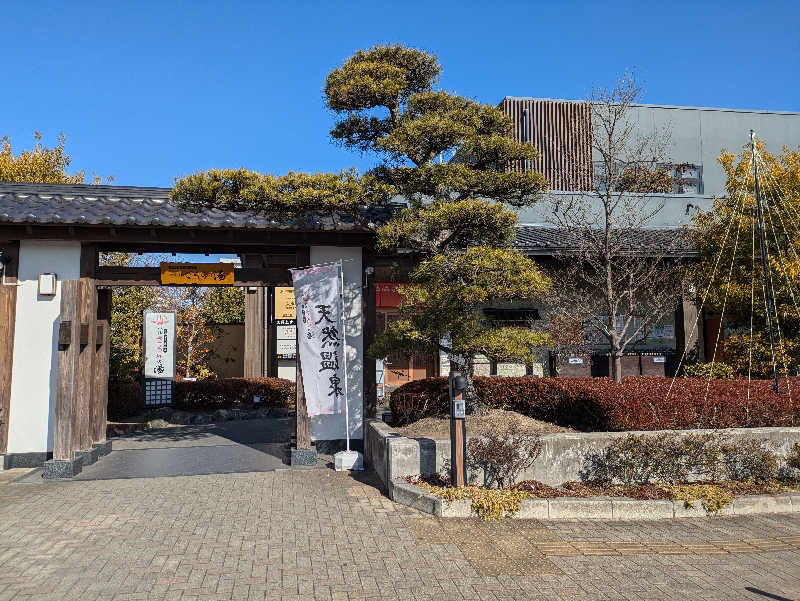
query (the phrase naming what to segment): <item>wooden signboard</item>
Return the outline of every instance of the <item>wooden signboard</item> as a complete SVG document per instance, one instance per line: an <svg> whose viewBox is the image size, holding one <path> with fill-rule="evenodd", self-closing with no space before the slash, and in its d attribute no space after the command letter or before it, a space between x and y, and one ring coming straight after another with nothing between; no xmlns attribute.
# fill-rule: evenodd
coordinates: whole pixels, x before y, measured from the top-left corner
<svg viewBox="0 0 800 601"><path fill-rule="evenodd" d="M276 287L274 298L274 318L277 320L292 320L296 319L296 302L293 287Z"/></svg>
<svg viewBox="0 0 800 601"><path fill-rule="evenodd" d="M160 263L161 285L198 285L202 286L221 285L234 285L234 265L229 263Z"/></svg>
<svg viewBox="0 0 800 601"><path fill-rule="evenodd" d="M275 355L277 359L296 359L297 348L296 333L296 301L293 287L275 287L274 293L275 347Z"/></svg>

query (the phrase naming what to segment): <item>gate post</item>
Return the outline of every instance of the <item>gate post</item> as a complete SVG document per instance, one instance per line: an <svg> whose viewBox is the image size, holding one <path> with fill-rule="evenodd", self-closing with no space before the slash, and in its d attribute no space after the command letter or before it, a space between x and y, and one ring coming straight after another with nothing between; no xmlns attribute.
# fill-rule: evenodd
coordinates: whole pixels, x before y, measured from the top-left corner
<svg viewBox="0 0 800 601"><path fill-rule="evenodd" d="M0 244L0 250L4 259L2 270L5 283L0 285L0 457L7 452L10 416L11 386L16 318L17 292L17 281L19 257L19 242L14 243ZM3 460L0 458L0 469L3 469Z"/></svg>
<svg viewBox="0 0 800 601"><path fill-rule="evenodd" d="M95 357L91 414L90 418L91 428L92 443L102 443L106 441L109 367L110 343L111 308L112 293L110 289L97 290L97 303L95 353Z"/></svg>
<svg viewBox="0 0 800 601"><path fill-rule="evenodd" d="M55 416L53 460L57 462L71 462L74 458L74 442L75 434L73 430L74 422L76 387L76 374L80 342L79 306L80 288L80 280L65 280L60 283L61 289L61 299L60 322L58 336L58 365Z"/></svg>

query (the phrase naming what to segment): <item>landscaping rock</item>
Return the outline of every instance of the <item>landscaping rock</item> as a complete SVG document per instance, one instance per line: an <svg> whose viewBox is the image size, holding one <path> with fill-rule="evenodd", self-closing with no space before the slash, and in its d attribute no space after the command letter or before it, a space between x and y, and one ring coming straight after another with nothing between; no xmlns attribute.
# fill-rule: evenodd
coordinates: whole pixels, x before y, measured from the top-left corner
<svg viewBox="0 0 800 601"><path fill-rule="evenodd" d="M195 425L202 425L206 424L211 423L213 418L209 414L202 413L193 417L191 423Z"/></svg>
<svg viewBox="0 0 800 601"><path fill-rule="evenodd" d="M231 412L225 409L219 409L214 412L213 417L213 421L227 421L232 419Z"/></svg>
<svg viewBox="0 0 800 601"><path fill-rule="evenodd" d="M153 429L168 428L173 425L169 422L164 419L158 418L157 419L153 419L147 422L146 429Z"/></svg>
<svg viewBox="0 0 800 601"><path fill-rule="evenodd" d="M151 420L155 420L160 419L168 421L171 416L175 411L169 407L160 407L155 409L150 410L147 415Z"/></svg>
<svg viewBox="0 0 800 601"><path fill-rule="evenodd" d="M185 425L193 423L193 415L190 413L182 411L173 411L167 420L168 421L173 424Z"/></svg>

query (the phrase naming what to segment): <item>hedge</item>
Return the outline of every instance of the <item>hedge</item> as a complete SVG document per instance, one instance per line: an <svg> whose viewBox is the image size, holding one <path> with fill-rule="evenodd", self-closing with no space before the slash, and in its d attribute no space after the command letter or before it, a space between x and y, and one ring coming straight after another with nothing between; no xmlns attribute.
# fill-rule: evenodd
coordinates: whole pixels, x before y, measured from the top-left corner
<svg viewBox="0 0 800 601"><path fill-rule="evenodd" d="M117 379L113 378L109 378L108 389L107 417L109 421L121 421L136 415L142 411L140 384L138 380L129 380Z"/></svg>
<svg viewBox="0 0 800 601"><path fill-rule="evenodd" d="M253 395L260 396L259 407L278 407L295 408L295 384L290 380L266 377L267 378L230 378L175 382L173 405L175 409L190 411L208 411L235 406L252 406Z"/></svg>
<svg viewBox="0 0 800 601"><path fill-rule="evenodd" d="M173 408L188 411L212 411L237 405L251 407L254 394L260 396L259 407L278 407L295 408L295 386L293 381L278 378L226 378L175 382ZM109 383L108 418L114 422L137 415L143 411L139 381L116 380L112 379Z"/></svg>
<svg viewBox="0 0 800 601"><path fill-rule="evenodd" d="M745 427L784 426L800 425L800 398L794 399L785 393L786 380L782 380L783 394L776 394L772 389L772 380L752 380L748 399L748 379L712 380L707 390L707 380L700 378L676 378L646 377L628 377L617 383L607 378L581 378L571 379L524 377L519 378L479 377L474 379L477 394L488 407L517 411L525 415L582 431L613 431ZM429 378L405 384L391 393L390 402L395 425L405 425L427 416L443 416L449 413L446 378ZM800 391L800 378L794 377L789 381L792 391Z"/></svg>

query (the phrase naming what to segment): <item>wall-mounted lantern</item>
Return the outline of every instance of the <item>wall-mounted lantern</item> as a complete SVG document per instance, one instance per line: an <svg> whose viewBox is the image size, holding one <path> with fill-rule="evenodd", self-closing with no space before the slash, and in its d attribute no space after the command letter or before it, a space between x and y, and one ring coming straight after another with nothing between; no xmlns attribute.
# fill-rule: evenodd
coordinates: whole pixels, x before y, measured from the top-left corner
<svg viewBox="0 0 800 601"><path fill-rule="evenodd" d="M38 275L38 294L44 296L52 296L56 295L57 277L55 273L43 273Z"/></svg>

